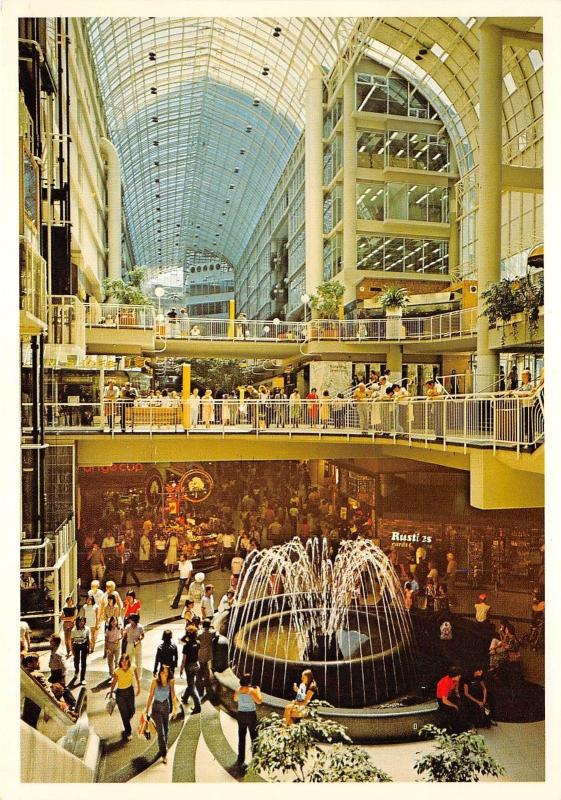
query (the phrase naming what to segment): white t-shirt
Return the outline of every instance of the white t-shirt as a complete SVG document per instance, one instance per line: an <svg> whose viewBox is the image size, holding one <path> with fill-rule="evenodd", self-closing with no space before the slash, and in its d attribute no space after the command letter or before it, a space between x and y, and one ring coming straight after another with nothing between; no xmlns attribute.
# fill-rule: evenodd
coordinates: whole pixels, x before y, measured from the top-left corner
<svg viewBox="0 0 561 800"><path fill-rule="evenodd" d="M191 561L187 559L188 560L178 562L180 579L188 580L191 575L193 570L193 566Z"/></svg>
<svg viewBox="0 0 561 800"><path fill-rule="evenodd" d="M233 575L239 575L243 567L244 560L239 556L235 556L231 562L231 571Z"/></svg>
<svg viewBox="0 0 561 800"><path fill-rule="evenodd" d="M201 605L202 617L203 619L212 617L214 614L214 599L212 596L210 597L205 594L201 600Z"/></svg>

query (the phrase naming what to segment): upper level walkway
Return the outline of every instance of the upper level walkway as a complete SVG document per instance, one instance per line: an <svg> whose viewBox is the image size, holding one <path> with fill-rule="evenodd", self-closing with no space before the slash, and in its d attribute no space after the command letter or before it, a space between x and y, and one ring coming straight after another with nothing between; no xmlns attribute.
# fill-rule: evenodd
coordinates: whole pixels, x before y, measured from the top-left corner
<svg viewBox="0 0 561 800"><path fill-rule="evenodd" d="M481 448L493 450L532 451L544 442L544 419L543 392L533 396L490 394L443 396L439 398L405 397L396 401L372 399L360 402L352 398L323 397L318 400L305 400L293 397L289 400L274 399L266 395L260 400L233 397L221 400L210 398L182 400L168 397L136 400L120 400L78 404L48 403L45 409L45 432L72 433L118 437L125 433L155 436L166 434L185 437L196 437L201 435L258 437L266 435L285 440L303 436L322 439L343 438L349 442L358 438L382 440L386 443L406 442L409 446L424 447L435 445L445 450L452 446L466 452L468 448ZM27 403L23 408L23 432L31 432L31 406Z"/></svg>
<svg viewBox="0 0 561 800"><path fill-rule="evenodd" d="M399 343L414 352L433 349L436 343L439 350L471 350L475 345L477 309L468 309L422 317L384 318L357 320L313 320L305 322L286 322L266 320L237 320L185 317L170 318L156 315L152 306L121 306L113 304L85 305L85 342L89 353L144 354L164 353L170 357L199 357L281 358L327 356L336 359L338 354L362 356L371 353L377 347L382 353L390 344Z"/></svg>

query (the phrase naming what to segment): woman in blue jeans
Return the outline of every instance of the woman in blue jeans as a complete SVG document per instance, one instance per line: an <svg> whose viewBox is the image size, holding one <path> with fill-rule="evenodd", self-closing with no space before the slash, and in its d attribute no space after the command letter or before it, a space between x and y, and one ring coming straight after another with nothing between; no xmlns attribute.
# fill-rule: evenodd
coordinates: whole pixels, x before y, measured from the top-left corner
<svg viewBox="0 0 561 800"><path fill-rule="evenodd" d="M145 709L147 715L151 708L151 716L156 726L159 746L159 754L164 764L167 764L167 743L170 713L175 717L177 709L174 680L170 673L170 667L166 664L162 664L158 674L152 681Z"/></svg>
<svg viewBox="0 0 561 800"><path fill-rule="evenodd" d="M245 771L245 764L246 740L247 732L249 732L252 743L257 735L257 722L256 705L262 703L262 697L259 686L251 686L251 675L246 673L240 678L240 688L234 692L234 699L237 703L238 741L238 755L236 763L240 770Z"/></svg>
<svg viewBox="0 0 561 800"><path fill-rule="evenodd" d="M198 714L201 710L201 706L200 697L196 687L196 682L199 672L200 667L199 660L199 645L197 637L197 627L189 625L186 630L186 634L181 640L184 644L182 652L183 656L179 674L180 678L184 671L186 675L187 685L181 699L182 703L186 704L189 696L192 697L194 704L193 714Z"/></svg>

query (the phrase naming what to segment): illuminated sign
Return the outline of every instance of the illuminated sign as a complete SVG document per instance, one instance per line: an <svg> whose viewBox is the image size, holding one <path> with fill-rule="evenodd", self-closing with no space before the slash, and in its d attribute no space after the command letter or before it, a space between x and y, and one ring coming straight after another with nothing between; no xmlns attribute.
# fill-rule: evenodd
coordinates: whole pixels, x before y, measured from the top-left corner
<svg viewBox="0 0 561 800"><path fill-rule="evenodd" d="M183 474L179 487L181 496L191 502L195 503L202 502L209 497L212 491L214 482L212 476L205 470L201 467L193 467Z"/></svg>
<svg viewBox="0 0 561 800"><path fill-rule="evenodd" d="M391 542L407 543L411 543L432 544L432 536L426 535L422 535L418 533L408 534L403 534L396 531L393 531L391 535Z"/></svg>
<svg viewBox="0 0 561 800"><path fill-rule="evenodd" d="M105 466L99 466L79 467L86 474L99 473L103 474L118 473L135 473L144 471L144 464L140 463L122 463L118 464L114 464Z"/></svg>

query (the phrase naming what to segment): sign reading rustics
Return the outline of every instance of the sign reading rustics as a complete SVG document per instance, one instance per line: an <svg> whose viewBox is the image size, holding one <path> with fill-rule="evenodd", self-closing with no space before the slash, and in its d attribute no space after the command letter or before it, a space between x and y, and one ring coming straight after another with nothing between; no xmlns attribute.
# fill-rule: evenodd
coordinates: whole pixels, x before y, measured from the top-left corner
<svg viewBox="0 0 561 800"><path fill-rule="evenodd" d="M407 534L403 534L393 530L391 537L391 542L404 543L411 543L432 544L432 536L428 535L422 535L418 533Z"/></svg>

